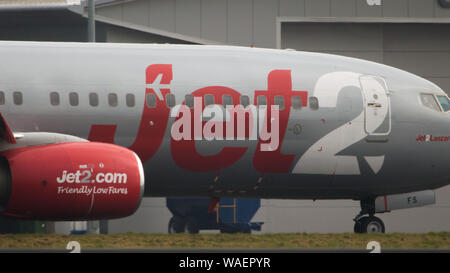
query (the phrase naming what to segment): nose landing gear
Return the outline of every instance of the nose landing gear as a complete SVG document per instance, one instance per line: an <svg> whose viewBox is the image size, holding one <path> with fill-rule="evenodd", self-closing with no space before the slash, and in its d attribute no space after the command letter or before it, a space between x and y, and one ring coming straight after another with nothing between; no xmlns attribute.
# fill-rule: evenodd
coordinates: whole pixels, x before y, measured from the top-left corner
<svg viewBox="0 0 450 273"><path fill-rule="evenodd" d="M383 221L377 217L374 216L375 212L375 199L362 199L361 202L361 211L354 219L355 223L354 228L354 233L385 233L385 227ZM369 216L363 216L367 214Z"/></svg>
<svg viewBox="0 0 450 273"><path fill-rule="evenodd" d="M370 217L365 216L367 217L362 217L358 219L355 219L354 232L357 233L385 233L385 227L383 221L377 217L373 216L368 216Z"/></svg>

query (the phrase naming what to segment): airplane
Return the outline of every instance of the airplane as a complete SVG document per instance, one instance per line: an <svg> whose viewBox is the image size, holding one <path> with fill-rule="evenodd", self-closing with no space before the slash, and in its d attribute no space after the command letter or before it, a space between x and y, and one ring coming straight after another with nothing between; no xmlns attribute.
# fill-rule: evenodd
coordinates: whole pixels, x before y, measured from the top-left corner
<svg viewBox="0 0 450 273"><path fill-rule="evenodd" d="M332 200L350 199L360 202L361 210L353 220L355 233L385 233L385 224L374 214L434 204L435 198L434 190L449 184L450 100L444 91L432 82L402 70L369 61L329 54L231 46L31 42L1 41L0 46L0 214L12 218L67 221L121 218L134 214L143 197L209 197L213 209L220 198L238 197L242 198ZM173 225L182 231L187 219L178 219Z"/></svg>

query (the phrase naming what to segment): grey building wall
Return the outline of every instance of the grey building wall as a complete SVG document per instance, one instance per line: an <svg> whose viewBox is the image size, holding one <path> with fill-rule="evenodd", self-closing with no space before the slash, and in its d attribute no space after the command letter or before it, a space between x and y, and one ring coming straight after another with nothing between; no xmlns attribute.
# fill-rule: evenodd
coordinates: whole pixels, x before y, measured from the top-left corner
<svg viewBox="0 0 450 273"><path fill-rule="evenodd" d="M67 10L30 10L12 11L0 9L0 40L39 41L77 41L82 42L87 41L87 24L85 19L76 14ZM98 37L100 41L104 40L104 36L101 30L101 25L99 25Z"/></svg>
<svg viewBox="0 0 450 273"><path fill-rule="evenodd" d="M450 90L450 65L449 58L450 8L442 8L437 0L380 0L381 5L369 5L367 0L137 0L117 4L100 6L97 10L97 19L111 25L119 25L127 28L191 43L224 44L273 48L291 48L299 50L326 52L371 60L398 67L432 80L446 90ZM108 42L126 41L126 39L117 39L117 31L112 30ZM150 40L144 37L143 41Z"/></svg>
<svg viewBox="0 0 450 273"><path fill-rule="evenodd" d="M111 25L105 25L104 29L105 33L105 41L111 43L159 43L182 44L193 44L193 43L182 40L172 38L154 34L139 31L122 27Z"/></svg>
<svg viewBox="0 0 450 273"><path fill-rule="evenodd" d="M366 0L137 0L123 3L99 7L97 11L99 20L155 32L163 32L169 36L175 37L181 35L193 41L206 41L213 43L274 48L277 46L277 21L282 22L286 19L298 18L303 20L320 18L325 19L359 21L363 19L369 19L381 22L391 19L413 22L419 20L431 22L450 22L450 9L444 9L439 5L437 0L381 0L382 6L369 6Z"/></svg>
<svg viewBox="0 0 450 273"><path fill-rule="evenodd" d="M419 75L436 83L450 94L450 25L446 24L381 23L312 23L287 22L282 24L282 48L329 53L365 59L393 66Z"/></svg>

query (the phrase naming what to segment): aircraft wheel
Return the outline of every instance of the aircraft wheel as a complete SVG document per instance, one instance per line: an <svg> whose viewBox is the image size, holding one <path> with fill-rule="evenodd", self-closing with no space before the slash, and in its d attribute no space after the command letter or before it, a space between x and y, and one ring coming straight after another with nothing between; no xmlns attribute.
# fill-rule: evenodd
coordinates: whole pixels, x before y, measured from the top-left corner
<svg viewBox="0 0 450 273"><path fill-rule="evenodd" d="M358 222L360 222L360 228L361 232L359 233L385 233L385 227L383 221L377 217L373 216L369 216L371 217L365 217L361 218ZM356 224L355 222L355 226L356 228Z"/></svg>
<svg viewBox="0 0 450 273"><path fill-rule="evenodd" d="M173 216L170 220L169 222L168 229L169 234L179 233L183 233L185 230L184 231L185 222L183 218L179 216Z"/></svg>
<svg viewBox="0 0 450 273"><path fill-rule="evenodd" d="M199 227L197 221L194 217L187 217L185 222L184 231L189 234L198 234L199 232Z"/></svg>
<svg viewBox="0 0 450 273"><path fill-rule="evenodd" d="M247 234L251 234L251 229L244 229L242 232L242 233Z"/></svg>
<svg viewBox="0 0 450 273"><path fill-rule="evenodd" d="M362 220L365 220L363 219L368 217L363 217L363 218L356 220L354 226L354 232L358 234L361 233L362 233Z"/></svg>

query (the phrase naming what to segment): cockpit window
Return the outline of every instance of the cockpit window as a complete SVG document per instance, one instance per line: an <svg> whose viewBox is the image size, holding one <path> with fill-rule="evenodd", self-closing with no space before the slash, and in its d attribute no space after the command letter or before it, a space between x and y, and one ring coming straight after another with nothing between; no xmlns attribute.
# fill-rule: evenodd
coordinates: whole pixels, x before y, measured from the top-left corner
<svg viewBox="0 0 450 273"><path fill-rule="evenodd" d="M434 110L441 112L441 110L436 100L434 95L432 94L421 94L420 97L423 104L425 106Z"/></svg>
<svg viewBox="0 0 450 273"><path fill-rule="evenodd" d="M450 111L450 101L448 97L443 95L438 95L436 96L438 100L438 101L440 104L444 112L446 112Z"/></svg>

